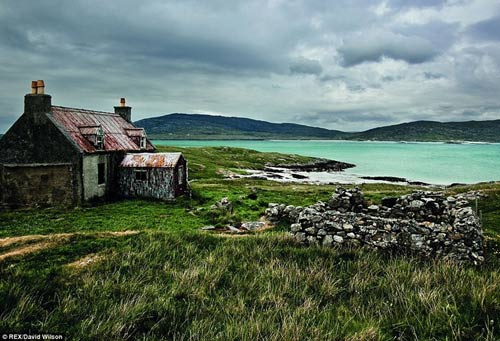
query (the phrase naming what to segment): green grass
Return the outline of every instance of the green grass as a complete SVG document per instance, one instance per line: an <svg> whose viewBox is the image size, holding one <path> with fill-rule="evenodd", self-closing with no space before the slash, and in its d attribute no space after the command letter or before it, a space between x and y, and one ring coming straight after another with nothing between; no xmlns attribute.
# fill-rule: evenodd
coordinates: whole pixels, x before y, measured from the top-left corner
<svg viewBox="0 0 500 341"><path fill-rule="evenodd" d="M279 153L264 153L248 149L229 147L209 147L189 148L162 146L157 149L161 152L181 151L189 162L189 172L190 179L203 179L214 178L221 179L225 177L218 170L259 169L264 169L266 163L279 164L305 163L315 160L314 158L297 155L291 155Z"/></svg>
<svg viewBox="0 0 500 341"><path fill-rule="evenodd" d="M473 339L498 337L499 295L500 277L495 268L474 269L441 262L425 262L361 250L344 250L297 247L291 240L279 235L266 235L243 239L217 237L208 234L147 232L139 236L96 240L86 236L72 240L70 244L42 252L34 256L2 263L0 270L0 303L5 309L1 315L0 330L55 331L82 338L120 339L139 338L248 339L359 339L427 338ZM90 252L100 252L106 256L103 261L78 271L69 270L64 264Z"/></svg>
<svg viewBox="0 0 500 341"><path fill-rule="evenodd" d="M477 267L400 256L360 249L332 249L298 246L280 229L238 238L220 236L200 231L201 226L217 223L228 217L212 213L210 206L223 197L231 199L237 219L256 220L262 215L269 202L305 205L328 199L336 186L288 184L258 180L223 180L218 169L257 168L270 160L283 159L296 163L295 156L270 155L237 149L205 148L182 149L189 162L194 193L192 197L169 203L140 200L126 200L89 207L70 209L57 208L16 210L0 212L0 237L72 232L76 234L53 240L54 244L37 252L0 261L0 332L60 332L73 339L173 339L242 340L265 339L275 340L332 339L336 340L445 339L495 340L500 338L499 318L500 314L500 183L452 188L453 193L478 188L488 192L489 197L479 203L488 244L485 264ZM361 186L369 201L378 202L383 196L407 193L417 188L384 184L370 184ZM72 268L67 265L91 254L101 256L96 262L81 268ZM22 241L0 248L0 255L20 247L36 245L41 241ZM136 230L140 234L120 236L98 232Z"/></svg>

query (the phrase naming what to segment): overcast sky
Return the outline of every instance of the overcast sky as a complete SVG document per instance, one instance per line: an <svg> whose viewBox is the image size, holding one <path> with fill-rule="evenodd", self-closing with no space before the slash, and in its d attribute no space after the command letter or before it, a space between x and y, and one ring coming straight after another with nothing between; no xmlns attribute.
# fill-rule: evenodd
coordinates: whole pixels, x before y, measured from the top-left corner
<svg viewBox="0 0 500 341"><path fill-rule="evenodd" d="M275 122L292 122L349 131L362 130L378 126L417 120L461 121L470 120L500 119L500 0L465 1L397 0L378 1L358 0L303 0L235 1L221 0L137 1L49 0L39 1L1 0L0 6L0 132L4 132L23 111L23 95L30 92L30 80L43 79L54 104L108 111L124 96L133 108L133 120L175 112L204 113L247 117Z"/></svg>

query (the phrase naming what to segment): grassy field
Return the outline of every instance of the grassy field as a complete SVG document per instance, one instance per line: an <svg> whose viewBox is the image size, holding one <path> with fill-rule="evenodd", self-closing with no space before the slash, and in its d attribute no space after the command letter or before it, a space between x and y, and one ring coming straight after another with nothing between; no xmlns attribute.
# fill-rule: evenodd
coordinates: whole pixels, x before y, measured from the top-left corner
<svg viewBox="0 0 500 341"><path fill-rule="evenodd" d="M264 232L238 237L211 234L199 230L204 225L260 218L269 201L305 205L329 198L335 186L285 184L260 180L223 180L224 170L237 171L241 168L262 168L266 162L307 162L303 157L261 153L231 148L182 148L189 162L194 196L169 203L140 200L119 201L96 206L72 209L57 208L20 210L0 212L0 332L41 332L62 333L72 339L201 339L341 340L441 339L495 340L500 338L500 184L486 184L453 188L454 193L478 188L490 195L480 203L488 246L485 264L477 267L385 254L359 249L329 249L297 246L280 227ZM361 187L370 201L377 202L384 196L411 192L413 188L372 183ZM232 215L216 215L209 207L223 197L227 197L235 204Z"/></svg>

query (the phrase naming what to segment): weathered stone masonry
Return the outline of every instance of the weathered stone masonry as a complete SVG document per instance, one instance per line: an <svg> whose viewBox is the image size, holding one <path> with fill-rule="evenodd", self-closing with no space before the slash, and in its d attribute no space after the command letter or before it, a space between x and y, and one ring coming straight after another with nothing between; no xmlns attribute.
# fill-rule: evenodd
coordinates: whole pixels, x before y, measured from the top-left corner
<svg viewBox="0 0 500 341"><path fill-rule="evenodd" d="M275 222L284 221L291 223L290 232L298 242L305 244L329 246L339 245L363 245L379 249L390 249L407 253L416 253L426 257L437 257L478 264L484 260L483 249L483 236L480 221L464 196L453 196L445 197L442 193L426 192L419 192L396 198L385 198L382 205L367 205L360 190L347 191L338 187L328 203L320 202L308 207L287 206L282 204L269 204L266 214L268 219Z"/></svg>

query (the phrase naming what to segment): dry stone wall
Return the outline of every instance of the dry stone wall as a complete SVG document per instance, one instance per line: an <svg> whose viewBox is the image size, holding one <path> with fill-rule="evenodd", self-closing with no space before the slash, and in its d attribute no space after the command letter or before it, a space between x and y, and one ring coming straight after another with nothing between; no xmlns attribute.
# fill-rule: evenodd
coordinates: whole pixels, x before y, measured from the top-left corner
<svg viewBox="0 0 500 341"><path fill-rule="evenodd" d="M338 188L328 202L319 202L308 207L275 204L271 203L266 211L267 218L273 222L290 222L290 232L298 242L311 245L336 246L345 245L363 245L379 249L389 249L397 252L414 253L427 257L438 257L477 264L484 260L483 247L483 235L480 220L468 203L472 196L459 195L446 197L443 193L427 192L418 192L396 198L384 198L381 205L368 205L359 189L349 190Z"/></svg>

